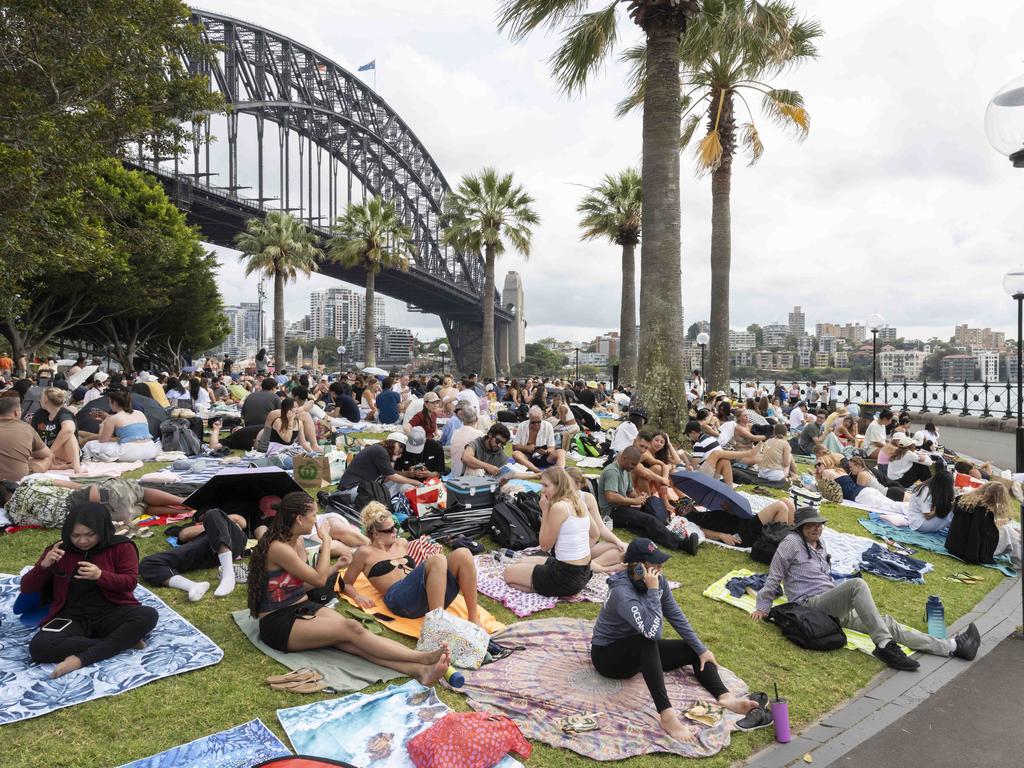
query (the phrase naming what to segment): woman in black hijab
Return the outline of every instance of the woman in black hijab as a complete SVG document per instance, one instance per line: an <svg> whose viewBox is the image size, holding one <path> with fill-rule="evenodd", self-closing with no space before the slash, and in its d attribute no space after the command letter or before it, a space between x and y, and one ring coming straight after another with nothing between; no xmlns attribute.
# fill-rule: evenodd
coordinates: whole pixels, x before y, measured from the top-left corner
<svg viewBox="0 0 1024 768"><path fill-rule="evenodd" d="M29 646L31 658L38 663L56 663L51 677L56 678L85 666L98 662L141 644L142 640L156 625L158 615L155 609L140 604L133 594L137 583L139 559L137 548L129 539L116 535L108 512L102 503L86 502L72 507L62 527L62 539L45 550L33 568L21 578L22 593L43 593L44 598L52 595L49 612Z"/></svg>

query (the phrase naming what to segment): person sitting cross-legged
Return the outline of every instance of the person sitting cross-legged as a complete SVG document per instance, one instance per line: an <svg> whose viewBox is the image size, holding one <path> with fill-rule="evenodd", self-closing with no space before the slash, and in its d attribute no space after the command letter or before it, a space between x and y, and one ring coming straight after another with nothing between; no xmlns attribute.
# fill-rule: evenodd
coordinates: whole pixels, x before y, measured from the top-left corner
<svg viewBox="0 0 1024 768"><path fill-rule="evenodd" d="M544 414L540 406L532 406L528 413L528 420L519 424L514 435L512 456L518 462L536 474L548 467L555 466L564 468L566 458L564 450L555 446L555 438L553 426L543 418Z"/></svg>
<svg viewBox="0 0 1024 768"><path fill-rule="evenodd" d="M783 587L789 601L819 609L836 618L843 627L868 634L876 645L873 655L895 670L917 670L920 664L906 655L899 645L938 656L954 656L968 660L974 660L980 645L980 634L973 622L962 632L949 639L933 637L901 624L892 617L880 613L872 597L870 586L863 578L853 578L836 584L831 575L831 558L822 540L822 533L826 520L813 507L801 507L795 514L795 530L780 543L772 560L768 576L763 587L757 594L756 610L750 616L755 620L766 619L779 587Z"/></svg>
<svg viewBox="0 0 1024 768"><path fill-rule="evenodd" d="M684 724L673 707L665 687L665 672L690 666L696 679L722 707L744 716L736 725L742 730L752 730L770 725L773 718L766 708L768 700L765 694L738 696L730 692L721 679L714 654L705 646L676 601L662 572L669 555L658 550L651 540L639 537L630 543L624 555L626 570L608 578L609 594L594 625L590 657L597 672L603 677L622 680L641 673L654 701L662 727L672 737L685 741L693 739L694 729ZM662 639L662 629L665 622L669 623L682 639Z"/></svg>
<svg viewBox="0 0 1024 768"><path fill-rule="evenodd" d="M751 467L760 461L760 446L755 446L745 451L735 451L722 449L716 436L703 434L699 421L691 420L685 425L684 435L694 443L691 453L693 468L713 477L720 478L729 485L733 484L732 460L737 460Z"/></svg>

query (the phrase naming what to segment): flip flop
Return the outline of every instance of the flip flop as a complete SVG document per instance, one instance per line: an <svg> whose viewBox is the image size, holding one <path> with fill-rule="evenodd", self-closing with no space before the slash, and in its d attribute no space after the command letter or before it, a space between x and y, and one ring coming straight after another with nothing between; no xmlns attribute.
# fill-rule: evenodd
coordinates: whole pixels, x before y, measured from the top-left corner
<svg viewBox="0 0 1024 768"><path fill-rule="evenodd" d="M270 685L271 689L299 693L308 694L321 692L330 694L337 693L338 691L324 684L321 679L316 681L289 683L275 683Z"/></svg>
<svg viewBox="0 0 1024 768"><path fill-rule="evenodd" d="M966 572L957 572L945 577L946 580L959 582L968 585L978 584L985 579L982 577L976 576Z"/></svg>
<svg viewBox="0 0 1024 768"><path fill-rule="evenodd" d="M301 682L315 682L323 679L322 674L311 668L305 667L294 670L284 675L268 676L267 683L272 685Z"/></svg>
<svg viewBox="0 0 1024 768"><path fill-rule="evenodd" d="M556 724L565 734L572 735L593 731L601 729L596 719L597 715L603 713L589 713L569 716L556 720Z"/></svg>

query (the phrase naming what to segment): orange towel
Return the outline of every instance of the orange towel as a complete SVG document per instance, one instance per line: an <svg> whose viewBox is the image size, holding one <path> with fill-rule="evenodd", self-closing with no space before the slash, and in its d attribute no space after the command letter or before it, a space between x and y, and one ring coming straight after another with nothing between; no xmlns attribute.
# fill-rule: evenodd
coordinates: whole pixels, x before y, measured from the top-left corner
<svg viewBox="0 0 1024 768"><path fill-rule="evenodd" d="M336 590L342 599L376 617L380 615L391 617L391 621L378 619L382 625L398 633L419 639L423 621L423 617L413 619L396 616L385 606L382 595L373 587L364 574L360 574L354 585L358 592L374 600L374 607L364 608L343 592L344 584L343 579L337 579ZM507 627L492 616L483 606L478 605L478 615L488 633L493 635ZM460 593L448 607L448 611L461 618L468 619L468 611L463 597Z"/></svg>

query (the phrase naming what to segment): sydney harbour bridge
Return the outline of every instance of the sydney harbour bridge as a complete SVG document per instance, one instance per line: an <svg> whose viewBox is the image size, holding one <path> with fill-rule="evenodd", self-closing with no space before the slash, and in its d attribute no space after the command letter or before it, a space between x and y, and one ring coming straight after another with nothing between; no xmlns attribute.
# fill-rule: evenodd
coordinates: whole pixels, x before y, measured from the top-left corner
<svg viewBox="0 0 1024 768"><path fill-rule="evenodd" d="M229 248L247 220L274 210L289 210L325 241L330 235L330 225L353 200L376 194L393 203L411 232L417 255L407 271L385 270L376 277L376 291L405 302L410 310L439 315L450 344L454 363L463 371L480 365L482 344L482 301L494 301L496 369L504 371L523 358L525 325L521 283L514 272L491 298L483 295L484 265L480 254L460 253L440 241L443 201L450 187L436 162L403 119L377 93L331 59L284 36L242 20L193 9L190 19L202 28L203 41L217 48L213 59L185 60L191 72L208 76L211 88L220 93L226 108L222 114L200 116L192 125L192 149L186 156L153 157L140 142L127 163L157 176L170 196L211 243ZM365 285L365 273L326 261L319 266L322 273L350 283Z"/></svg>

